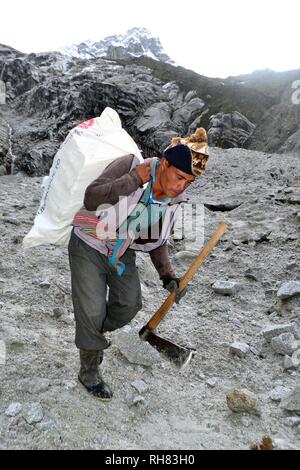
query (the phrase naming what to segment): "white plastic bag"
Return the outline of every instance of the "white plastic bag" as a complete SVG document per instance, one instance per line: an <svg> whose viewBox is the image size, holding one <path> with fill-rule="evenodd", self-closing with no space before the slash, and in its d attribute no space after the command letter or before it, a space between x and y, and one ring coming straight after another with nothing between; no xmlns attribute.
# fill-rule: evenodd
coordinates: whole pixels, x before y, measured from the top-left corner
<svg viewBox="0 0 300 470"><path fill-rule="evenodd" d="M99 117L91 119L79 125L71 130L55 156L48 177L43 180L44 193L31 230L23 239L23 246L27 248L44 244L67 245L69 240L72 228L71 223L76 213L83 205L84 194L88 185L101 174L105 167L115 159L126 154L133 154L139 158L142 164L143 159L136 144L126 131L122 128L120 119L116 111L111 108L107 107Z"/></svg>

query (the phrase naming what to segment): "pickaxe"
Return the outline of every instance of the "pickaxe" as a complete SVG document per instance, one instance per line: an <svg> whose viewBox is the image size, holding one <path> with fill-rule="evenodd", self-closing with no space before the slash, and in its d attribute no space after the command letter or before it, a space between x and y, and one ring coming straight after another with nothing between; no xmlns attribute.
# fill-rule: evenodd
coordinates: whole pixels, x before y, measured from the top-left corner
<svg viewBox="0 0 300 470"><path fill-rule="evenodd" d="M146 341L176 365L181 368L185 366L189 363L196 350L175 344L170 341L156 335L155 330L168 311L172 306L175 300L176 294L172 292L148 322L139 332L139 335L141 339ZM203 263L226 230L229 225L222 221L210 239L197 256L194 261L181 279L179 285L179 290L182 291L195 274L199 268Z"/></svg>

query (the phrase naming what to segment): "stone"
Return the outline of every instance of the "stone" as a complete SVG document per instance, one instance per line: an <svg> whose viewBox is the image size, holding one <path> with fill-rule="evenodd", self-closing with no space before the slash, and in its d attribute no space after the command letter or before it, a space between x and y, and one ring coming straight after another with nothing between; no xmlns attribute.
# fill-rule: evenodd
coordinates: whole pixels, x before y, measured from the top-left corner
<svg viewBox="0 0 300 470"><path fill-rule="evenodd" d="M298 342L295 338L293 334L289 333L282 333L282 334L271 339L271 346L274 351L279 354L284 355L291 355L292 353L298 349Z"/></svg>
<svg viewBox="0 0 300 470"><path fill-rule="evenodd" d="M6 167L4 165L0 165L0 176L5 176L7 174Z"/></svg>
<svg viewBox="0 0 300 470"><path fill-rule="evenodd" d="M41 422L44 416L43 409L40 403L33 403L28 405L24 411L23 416L26 422L31 425Z"/></svg>
<svg viewBox="0 0 300 470"><path fill-rule="evenodd" d="M277 292L277 297L283 300L292 297L296 295L300 295L300 282L296 281L291 281L283 283Z"/></svg>
<svg viewBox="0 0 300 470"><path fill-rule="evenodd" d="M192 264L192 263L195 259L196 253L190 250L184 250L182 251L178 252L174 255L173 260L184 266Z"/></svg>
<svg viewBox="0 0 300 470"><path fill-rule="evenodd" d="M279 402L289 394L291 390L286 387L282 386L277 386L272 390L270 394L270 398L272 401Z"/></svg>
<svg viewBox="0 0 300 470"><path fill-rule="evenodd" d="M5 364L6 360L6 345L4 341L2 340L0 340L0 366Z"/></svg>
<svg viewBox="0 0 300 470"><path fill-rule="evenodd" d="M296 269L298 266L298 264L294 262L290 262L286 265L285 269L289 271L292 270Z"/></svg>
<svg viewBox="0 0 300 470"><path fill-rule="evenodd" d="M26 433L29 433L33 431L35 427L33 426L35 425L31 425L26 422L24 422L24 426L23 427L24 431L26 431Z"/></svg>
<svg viewBox="0 0 300 470"><path fill-rule="evenodd" d="M51 383L49 379L45 378L37 378L33 379L28 379L25 383L25 388L27 385L27 389L29 393L34 394L38 394L46 392L50 386Z"/></svg>
<svg viewBox="0 0 300 470"><path fill-rule="evenodd" d="M52 420L48 420L46 421L40 422L36 424L36 428L41 431L46 431L50 430L55 429L57 428L56 423Z"/></svg>
<svg viewBox="0 0 300 470"><path fill-rule="evenodd" d="M249 346L250 352L255 355L258 356L262 355L261 354L261 351L260 350L253 346ZM253 325L256 326L256 325L257 324Z"/></svg>
<svg viewBox="0 0 300 470"><path fill-rule="evenodd" d="M16 236L13 239L13 243L17 245L19 244L23 244L22 243L24 237L20 235Z"/></svg>
<svg viewBox="0 0 300 470"><path fill-rule="evenodd" d="M76 388L77 386L77 384L75 380L65 380L63 383L64 388L66 388L68 390L72 390Z"/></svg>
<svg viewBox="0 0 300 470"><path fill-rule="evenodd" d="M234 147L242 147L244 142L247 140L254 130L256 126L251 122L244 115L237 111L233 111L232 113L226 113L220 112L209 117L209 126L208 135L211 145L225 148Z"/></svg>
<svg viewBox="0 0 300 470"><path fill-rule="evenodd" d="M5 413L6 416L13 417L17 416L22 410L22 406L20 403L16 402L17 403L11 403L6 410Z"/></svg>
<svg viewBox="0 0 300 470"><path fill-rule="evenodd" d="M139 395L140 396L137 396L132 399L131 406L137 405L140 404L145 404L146 402L145 398L143 396Z"/></svg>
<svg viewBox="0 0 300 470"><path fill-rule="evenodd" d="M68 313L66 308L60 307L57 307L53 308L53 315L55 318L59 318L63 316L63 315L67 315L67 313Z"/></svg>
<svg viewBox="0 0 300 470"><path fill-rule="evenodd" d="M137 120L136 125L137 129L141 132L149 131L150 130L154 130L160 126L165 125L165 126L169 124L171 120L171 114L172 110L169 104L161 102L159 103L155 103L145 110L142 116Z"/></svg>
<svg viewBox="0 0 300 470"><path fill-rule="evenodd" d="M282 324L280 325L270 325L265 327L261 332L267 342L271 342L272 338L280 335L283 333L289 333L287 332L293 333L294 331L294 325L292 324Z"/></svg>
<svg viewBox="0 0 300 470"><path fill-rule="evenodd" d="M214 388L217 385L218 381L219 380L215 377L213 377L206 380L206 386L207 384L210 388Z"/></svg>
<svg viewBox="0 0 300 470"><path fill-rule="evenodd" d="M46 279L47 280L43 280L40 284L39 282L39 287L47 289L50 288L51 285L49 281Z"/></svg>
<svg viewBox="0 0 300 470"><path fill-rule="evenodd" d="M283 366L285 370L293 369L297 369L300 365L300 349L297 349L292 355L291 357L287 355L284 358Z"/></svg>
<svg viewBox="0 0 300 470"><path fill-rule="evenodd" d="M300 340L300 327L294 323L292 332L297 340ZM298 311L297 310L293 310L295 311L293 312L298 314ZM299 308L299 312L300 314L300 310Z"/></svg>
<svg viewBox="0 0 300 470"><path fill-rule="evenodd" d="M250 268L245 271L244 276L250 279L254 280L258 282L262 282L263 280L263 275L260 271L253 269Z"/></svg>
<svg viewBox="0 0 300 470"><path fill-rule="evenodd" d="M161 358L159 353L151 346L145 341L142 341L139 339L138 332L132 331L120 331L117 335L115 339L116 345L123 356L125 356L127 360L133 364L148 366L156 365L161 362Z"/></svg>
<svg viewBox="0 0 300 470"><path fill-rule="evenodd" d="M287 417L286 419L285 417L284 424L285 424L290 427L295 427L300 425L300 417Z"/></svg>
<svg viewBox="0 0 300 470"><path fill-rule="evenodd" d="M242 328L242 326L243 326L241 321L237 319L232 319L232 324L238 327L238 328Z"/></svg>
<svg viewBox="0 0 300 470"><path fill-rule="evenodd" d="M72 325L74 323L74 319L70 316L66 314L63 314L58 320L63 323L67 325Z"/></svg>
<svg viewBox="0 0 300 470"><path fill-rule="evenodd" d="M283 401L282 399L281 407L287 411L294 412L297 414L300 414L300 385L299 383Z"/></svg>
<svg viewBox="0 0 300 470"><path fill-rule="evenodd" d="M16 226L22 225L21 224L20 220L16 219L18 218L12 217L3 217L3 219L2 220L7 223L9 223Z"/></svg>
<svg viewBox="0 0 300 470"><path fill-rule="evenodd" d="M212 286L213 289L215 293L226 295L232 295L236 292L238 285L238 283L234 281L217 280Z"/></svg>
<svg viewBox="0 0 300 470"><path fill-rule="evenodd" d="M250 351L250 347L248 344L240 342L235 342L230 345L230 352L232 355L236 355L241 358L244 358Z"/></svg>
<svg viewBox="0 0 300 470"><path fill-rule="evenodd" d="M149 386L142 380L136 380L131 383L131 386L137 390L140 395L143 393L147 392L149 390Z"/></svg>
<svg viewBox="0 0 300 470"><path fill-rule="evenodd" d="M258 399L255 394L251 392L246 389L233 389L227 394L226 399L228 407L234 412L245 412L251 414L258 415L258 417L261 413L259 405Z"/></svg>

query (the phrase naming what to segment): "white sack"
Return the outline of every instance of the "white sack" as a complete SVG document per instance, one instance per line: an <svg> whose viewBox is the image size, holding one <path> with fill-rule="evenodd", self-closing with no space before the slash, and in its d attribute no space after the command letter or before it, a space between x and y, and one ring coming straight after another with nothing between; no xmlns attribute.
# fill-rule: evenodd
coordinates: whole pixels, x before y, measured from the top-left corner
<svg viewBox="0 0 300 470"><path fill-rule="evenodd" d="M88 185L101 174L105 167L115 159L126 154L133 154L139 158L142 164L143 159L136 144L126 131L122 128L120 119L116 111L111 108L107 107L99 117L87 121L71 130L55 156L48 177L43 180L44 193L31 230L23 239L23 246L27 248L43 244L67 245L69 240L72 228L71 223L76 213L83 205L84 194Z"/></svg>

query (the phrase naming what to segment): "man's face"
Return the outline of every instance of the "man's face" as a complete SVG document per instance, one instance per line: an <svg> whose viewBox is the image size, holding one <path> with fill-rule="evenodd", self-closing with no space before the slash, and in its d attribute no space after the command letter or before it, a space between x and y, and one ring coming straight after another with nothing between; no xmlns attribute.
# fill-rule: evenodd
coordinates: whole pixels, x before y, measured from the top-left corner
<svg viewBox="0 0 300 470"><path fill-rule="evenodd" d="M184 172L173 166L170 166L167 160L163 158L161 162L162 168L161 176L160 178L160 182L163 192L169 197L175 198L181 193L195 180L195 176Z"/></svg>

